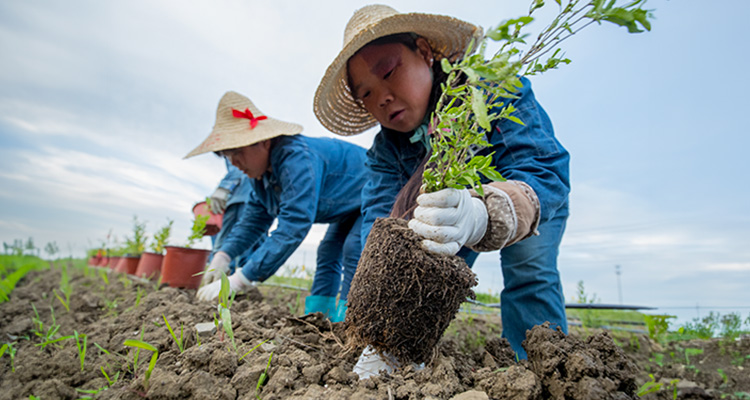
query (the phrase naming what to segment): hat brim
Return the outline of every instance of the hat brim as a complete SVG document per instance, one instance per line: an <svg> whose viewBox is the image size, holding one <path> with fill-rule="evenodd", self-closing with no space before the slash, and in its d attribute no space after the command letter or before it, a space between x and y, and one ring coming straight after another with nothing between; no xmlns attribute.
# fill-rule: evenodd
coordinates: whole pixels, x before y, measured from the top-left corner
<svg viewBox="0 0 750 400"><path fill-rule="evenodd" d="M360 30L344 47L328 68L319 85L314 98L314 113L324 127L334 133L344 136L349 136L361 133L379 123L353 98L347 83L347 62L356 52L375 39L394 34L412 32L427 39L435 52L442 56L462 55L473 41L475 45L482 36L482 29L476 25L448 16L418 13L406 13L393 15L382 19L366 29Z"/></svg>
<svg viewBox="0 0 750 400"><path fill-rule="evenodd" d="M200 154L248 146L269 139L280 136L289 135L293 135L301 133L303 129L301 125L282 121L268 117L260 122L251 130L247 119L238 119L229 124L224 124L221 126L215 126L211 133L203 142L184 157L186 159Z"/></svg>

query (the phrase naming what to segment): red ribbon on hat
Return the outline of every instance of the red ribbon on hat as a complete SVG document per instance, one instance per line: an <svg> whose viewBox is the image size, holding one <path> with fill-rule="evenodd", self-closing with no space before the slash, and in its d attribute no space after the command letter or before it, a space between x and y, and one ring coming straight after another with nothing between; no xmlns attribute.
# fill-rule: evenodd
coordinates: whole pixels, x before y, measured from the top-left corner
<svg viewBox="0 0 750 400"><path fill-rule="evenodd" d="M247 107L244 112L232 109L233 117L238 118L244 118L250 120L250 129L256 128L258 121L267 119L267 116L261 116L256 118Z"/></svg>

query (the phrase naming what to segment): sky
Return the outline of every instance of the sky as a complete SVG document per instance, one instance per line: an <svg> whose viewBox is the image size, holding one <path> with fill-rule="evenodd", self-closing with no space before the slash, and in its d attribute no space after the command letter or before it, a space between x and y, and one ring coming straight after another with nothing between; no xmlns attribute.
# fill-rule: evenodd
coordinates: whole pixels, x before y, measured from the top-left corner
<svg viewBox="0 0 750 400"><path fill-rule="evenodd" d="M194 204L210 195L226 171L223 160L210 154L182 159L210 133L220 97L230 89L248 96L267 116L304 125L304 135L335 138L314 118L312 99L321 77L342 46L344 26L355 10L369 3L357 0L312 2L236 0L198 1L138 0L123 2L35 0L0 4L0 241L32 238L38 248L55 241L65 256L83 257L86 250L131 235L133 217L146 222L149 235L172 218L175 223L170 243L182 246L188 238ZM531 79L536 96L551 118L558 138L571 154L571 210L558 261L567 302L572 302L579 282L602 303L658 307L654 312L676 315L681 323L711 312L750 314L750 189L748 183L750 137L742 116L748 111L750 83L742 66L748 64L746 18L750 13L750 1L651 0L646 4L655 17L652 31L633 35L613 25L592 25L562 44L571 64ZM393 1L385 3L401 11L450 15L487 28L527 12L530 1ZM482 254L473 268L479 277L478 291L497 293L503 288L497 252ZM316 225L287 263L313 267L317 243L322 239L326 225ZM555 14L556 6L550 0L528 31L537 34ZM369 148L375 130L343 139ZM211 248L206 238L197 247Z"/></svg>

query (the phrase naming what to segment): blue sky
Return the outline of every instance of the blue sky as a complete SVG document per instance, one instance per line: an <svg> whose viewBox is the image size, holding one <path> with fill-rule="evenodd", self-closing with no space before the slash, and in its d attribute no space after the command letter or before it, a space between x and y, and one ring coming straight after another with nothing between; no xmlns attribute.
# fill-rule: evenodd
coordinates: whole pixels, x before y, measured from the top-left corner
<svg viewBox="0 0 750 400"><path fill-rule="evenodd" d="M267 115L302 124L309 136L330 136L312 115L312 98L321 76L341 47L344 27L354 10L368 3L360 1L299 2L295 1L149 1L110 2L70 1L0 2L0 210L0 241L33 238L39 247L56 240L64 255L82 256L85 250L102 242L110 231L120 239L130 234L133 215L146 222L150 234L169 218L176 221L171 243L183 244L188 236L192 205L211 193L224 172L224 162L210 154L182 160L212 129L217 102L228 89L244 93ZM709 4L695 0L649 1L656 17L652 32L634 35L610 25L590 26L562 46L574 63L532 80L536 96L551 116L558 137L571 153L571 215L560 252L559 265L567 299L571 299L579 280L604 303L619 303L615 265L620 265L623 303L658 307L687 321L708 311L750 313L750 223L748 182L750 137L742 116L747 114L750 79L744 76L748 57L742 50L749 36L744 28L750 2L729 0ZM444 2L394 1L387 3L402 12L417 11L451 15L486 27L525 13L529 1ZM480 276L479 290L498 292L503 286L496 253L481 255L474 269ZM317 225L289 262L312 265L316 246L326 228ZM369 148L374 132L346 139ZM551 6L531 28L538 31L554 10Z"/></svg>

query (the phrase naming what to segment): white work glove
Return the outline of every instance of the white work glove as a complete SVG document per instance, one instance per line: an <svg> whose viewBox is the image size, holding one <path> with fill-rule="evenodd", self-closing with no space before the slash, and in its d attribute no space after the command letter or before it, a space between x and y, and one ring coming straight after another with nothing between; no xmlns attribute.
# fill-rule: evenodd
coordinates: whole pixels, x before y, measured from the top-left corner
<svg viewBox="0 0 750 400"><path fill-rule="evenodd" d="M231 293L241 293L254 286L254 282L250 281L242 274L241 270L238 270L228 278ZM221 280L217 280L199 289L196 296L200 301L211 301L218 298L221 288Z"/></svg>
<svg viewBox="0 0 750 400"><path fill-rule="evenodd" d="M382 354L386 358L382 358L371 346L367 346L363 351L353 369L354 372L358 375L360 380L380 375L380 371L384 371L387 373L392 373L394 369L399 367L400 363L391 355L387 353ZM424 363L418 365L413 363L412 362L415 372L424 369Z"/></svg>
<svg viewBox="0 0 750 400"><path fill-rule="evenodd" d="M479 242L485 234L488 222L488 216L486 207L483 201L477 198L472 198L468 190L448 188L436 192L422 194L416 198L418 205L414 212L414 219L409 221L408 227L426 239L422 241L423 248L439 254L454 255L465 245L471 246Z"/></svg>
<svg viewBox="0 0 750 400"><path fill-rule="evenodd" d="M226 188L218 187L210 197L210 206L212 214L222 214L226 208L227 200L229 196L230 192Z"/></svg>
<svg viewBox="0 0 750 400"><path fill-rule="evenodd" d="M227 253L222 251L217 251L219 252L215 253L210 263L205 269L204 275L202 280L202 284L205 285L209 284L220 279L222 272L228 275L230 270L229 265L231 261L230 257Z"/></svg>
<svg viewBox="0 0 750 400"><path fill-rule="evenodd" d="M358 375L360 380L369 378L373 376L378 376L381 370L384 370L388 373L393 373L394 367L398 366L396 361L393 357L389 357L390 359L388 362L378 354L371 346L367 346L363 351L353 369L354 372Z"/></svg>

